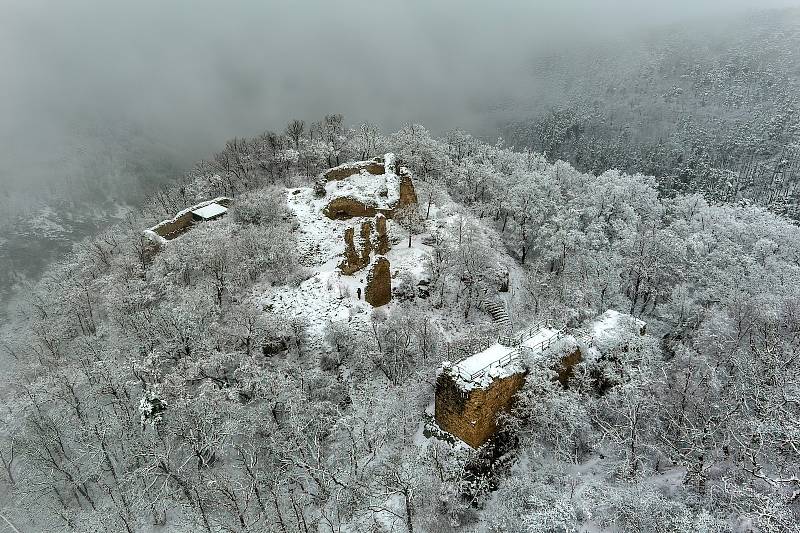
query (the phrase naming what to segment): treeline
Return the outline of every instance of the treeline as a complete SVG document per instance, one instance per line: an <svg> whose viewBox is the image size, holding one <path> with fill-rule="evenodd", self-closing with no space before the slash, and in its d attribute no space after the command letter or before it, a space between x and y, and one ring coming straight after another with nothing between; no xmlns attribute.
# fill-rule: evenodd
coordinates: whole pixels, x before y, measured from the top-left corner
<svg viewBox="0 0 800 533"><path fill-rule="evenodd" d="M534 66L534 75L541 83L540 92L555 97L533 115L507 125L505 135L515 146L529 146L546 154L550 160L564 159L585 172L600 173L612 169L658 176L660 190L666 194L700 192L712 199L730 201L751 201L797 218L800 195L797 185L800 178L800 78L800 63L795 52L800 46L800 14L794 9L731 20L713 21L687 28L668 28L647 37L637 37L633 47L629 41L566 53L562 57L541 59Z"/></svg>

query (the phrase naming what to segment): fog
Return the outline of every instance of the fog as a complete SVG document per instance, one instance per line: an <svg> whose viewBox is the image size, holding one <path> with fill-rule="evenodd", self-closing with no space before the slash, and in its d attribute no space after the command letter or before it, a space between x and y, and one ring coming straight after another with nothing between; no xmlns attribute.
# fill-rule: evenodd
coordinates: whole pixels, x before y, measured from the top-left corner
<svg viewBox="0 0 800 533"><path fill-rule="evenodd" d="M100 140L133 131L133 137L169 154L181 166L208 155L230 137L281 128L291 118L314 120L329 112L342 112L349 122L368 120L389 131L408 121L422 122L436 132L460 127L491 136L498 110L547 95L536 94L528 67L532 57L570 46L704 17L709 21L748 9L796 5L798 1L688 0L645 2L640 0L506 1L349 0L209 2L205 0L113 2L106 0L73 0L66 2L36 0L0 1L0 117L0 178L6 190L23 186L44 188L80 171L80 153L103 151L103 142L87 148L85 139Z"/></svg>

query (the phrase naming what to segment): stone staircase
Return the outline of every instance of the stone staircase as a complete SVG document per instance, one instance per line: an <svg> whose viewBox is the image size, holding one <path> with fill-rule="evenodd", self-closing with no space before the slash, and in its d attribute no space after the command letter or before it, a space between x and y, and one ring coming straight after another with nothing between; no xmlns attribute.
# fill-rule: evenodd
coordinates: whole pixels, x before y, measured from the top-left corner
<svg viewBox="0 0 800 533"><path fill-rule="evenodd" d="M511 328L511 323L504 302L496 297L495 299L486 299L481 302L481 308L490 315L495 323L502 328Z"/></svg>

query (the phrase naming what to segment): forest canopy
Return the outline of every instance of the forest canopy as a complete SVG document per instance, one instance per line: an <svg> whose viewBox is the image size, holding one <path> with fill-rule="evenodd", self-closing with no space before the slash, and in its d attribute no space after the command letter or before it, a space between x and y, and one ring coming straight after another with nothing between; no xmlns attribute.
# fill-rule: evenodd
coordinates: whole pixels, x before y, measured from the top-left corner
<svg viewBox="0 0 800 533"><path fill-rule="evenodd" d="M799 358L800 236L794 223L761 207L727 203L694 192L663 194L655 178L611 169L594 175L536 152L483 142L460 130L435 139L422 125L410 124L387 136L370 123L349 127L339 114L314 123L293 120L284 131L230 140L222 150L152 197L140 211L80 245L23 292L0 342L4 378L0 451L4 514L16 523L47 531L489 531L574 531L588 527L635 531L791 531L796 527L800 494L800 363ZM300 238L303 223L286 208L287 191L311 185L324 168L392 151L415 174L420 232L430 241L428 298L406 293L387 308L374 310L365 328L334 320L319 328L300 313L259 305L263 294L295 288L312 275ZM504 422L506 441L475 451L426 434L436 372L452 346L492 332L492 320L481 308L478 288L493 276L499 264L511 273L509 313L519 325L543 319L567 328L614 308L648 323L648 336L613 360L581 362L568 389L557 386L549 368L532 368L515 410ZM141 231L196 202L221 196L233 198L232 215L198 227L155 254ZM405 243L407 228L391 225Z"/></svg>

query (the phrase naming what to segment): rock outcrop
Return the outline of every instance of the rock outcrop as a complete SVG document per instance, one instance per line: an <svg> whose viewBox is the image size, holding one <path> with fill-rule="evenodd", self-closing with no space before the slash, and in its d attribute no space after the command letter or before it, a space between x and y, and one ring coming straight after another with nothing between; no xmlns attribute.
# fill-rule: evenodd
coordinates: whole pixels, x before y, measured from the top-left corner
<svg viewBox="0 0 800 533"><path fill-rule="evenodd" d="M367 283L365 293L365 300L374 307L379 307L388 304L391 300L392 290L391 281L390 262L384 256L380 256L375 260L367 277Z"/></svg>

